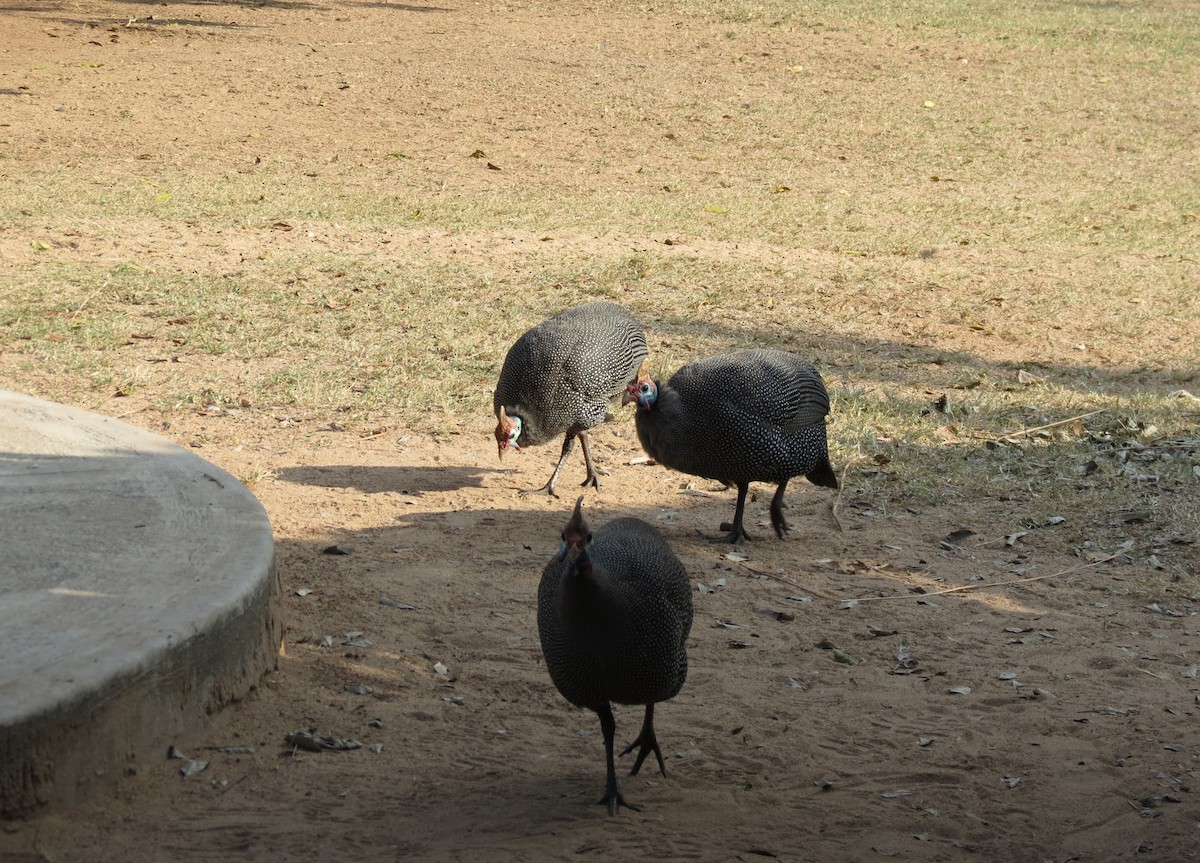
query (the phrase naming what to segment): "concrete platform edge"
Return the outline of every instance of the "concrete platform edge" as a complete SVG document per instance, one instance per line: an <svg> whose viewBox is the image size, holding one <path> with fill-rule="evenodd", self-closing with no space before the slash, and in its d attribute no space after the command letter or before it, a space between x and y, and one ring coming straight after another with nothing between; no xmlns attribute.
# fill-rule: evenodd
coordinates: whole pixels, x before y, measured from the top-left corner
<svg viewBox="0 0 1200 863"><path fill-rule="evenodd" d="M0 818L9 819L27 816L44 809L73 805L102 792L111 792L120 777L165 765L170 745L185 749L202 737L215 713L247 696L278 663L283 630L278 573L272 561L270 574L243 605L186 641L166 649L139 672L111 681L102 689L16 725L0 728L0 762L10 766L0 773Z"/></svg>

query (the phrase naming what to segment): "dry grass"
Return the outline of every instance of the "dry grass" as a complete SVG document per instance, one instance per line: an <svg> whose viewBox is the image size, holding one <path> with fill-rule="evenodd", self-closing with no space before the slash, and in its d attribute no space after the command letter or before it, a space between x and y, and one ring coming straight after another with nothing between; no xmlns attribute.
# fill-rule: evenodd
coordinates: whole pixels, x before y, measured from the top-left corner
<svg viewBox="0 0 1200 863"><path fill-rule="evenodd" d="M0 383L108 410L223 408L310 413L366 429L382 415L429 430L486 416L495 372L514 334L562 306L599 295L623 302L645 320L659 368L751 343L788 347L819 359L835 393L833 441L839 463L855 460L855 487L882 509L939 501L1009 501L1033 523L1064 512L1090 515L1078 538L1115 546L1131 528L1118 513L1148 509L1158 532L1138 545L1196 587L1185 543L1198 508L1196 404L1176 390L1198 391L1200 200L1195 142L1200 139L1200 14L1173 3L835 3L677 2L658 9L616 6L631 24L631 40L540 46L537 34L510 33L479 56L475 80L435 82L436 58L413 57L412 112L385 111L349 140L335 118L345 98L386 105L393 80L372 73L372 53L347 47L319 74L286 55L277 74L311 82L312 89L274 107L297 118L227 116L222 140L166 142L137 105L96 123L106 134L59 161L19 122L0 159ZM993 444L1004 433L1098 409L1101 415L1024 442ZM639 58L669 51L678 71L668 82L639 75ZM590 75L626 81L620 95L589 99ZM517 60L533 53L535 86L507 86ZM1131 442L1146 446L1140 474L1111 451ZM463 130L455 151L443 147L446 127ZM924 411L943 392L951 412ZM462 96L489 87L486 106Z"/></svg>

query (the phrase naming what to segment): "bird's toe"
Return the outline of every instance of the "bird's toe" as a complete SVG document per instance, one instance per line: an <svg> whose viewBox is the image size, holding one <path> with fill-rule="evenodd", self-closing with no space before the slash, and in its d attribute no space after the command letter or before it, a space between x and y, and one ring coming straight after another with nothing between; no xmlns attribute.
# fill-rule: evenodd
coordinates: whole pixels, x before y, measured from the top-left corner
<svg viewBox="0 0 1200 863"><path fill-rule="evenodd" d="M722 536L715 537L710 539L710 543L716 544L723 543L735 544L744 541L750 542L752 538L743 528L739 528L728 522L721 522L719 529L725 532Z"/></svg>

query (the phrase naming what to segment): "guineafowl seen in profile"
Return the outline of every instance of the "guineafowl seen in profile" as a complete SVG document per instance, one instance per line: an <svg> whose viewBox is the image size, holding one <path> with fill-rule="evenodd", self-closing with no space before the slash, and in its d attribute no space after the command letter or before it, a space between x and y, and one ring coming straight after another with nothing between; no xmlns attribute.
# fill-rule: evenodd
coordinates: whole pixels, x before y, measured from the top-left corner
<svg viewBox="0 0 1200 863"><path fill-rule="evenodd" d="M525 494L545 492L554 497L556 480L578 437L581 442L588 475L582 485L599 488L598 474L589 447L588 430L606 421L610 403L620 396L648 354L643 330L626 310L613 302L597 301L573 307L525 332L508 351L494 394L494 412L498 421L495 433L501 458L509 447L518 450L564 436L559 462L544 487L521 492Z"/></svg>
<svg viewBox="0 0 1200 863"><path fill-rule="evenodd" d="M721 525L729 534L714 541L736 542L750 539L743 526L743 512L750 481L774 482L778 486L770 506L771 525L781 539L788 527L782 511L785 489L791 477L802 475L817 485L837 489L837 481L828 457L825 418L831 409L824 381L813 364L780 350L745 350L703 359L680 367L665 384L658 384L649 376L645 363L627 389L623 402L636 402L636 429L645 452L665 467L720 481L739 489L733 522Z"/></svg>
<svg viewBox="0 0 1200 863"><path fill-rule="evenodd" d="M581 495L562 534L561 549L544 569L538 592L538 630L547 668L556 688L570 703L596 712L600 719L607 761L607 783L602 800L610 815L616 815L620 806L638 810L624 800L617 782L614 759L615 722L610 703L646 705L640 735L620 755L639 749L631 774L637 774L648 754L653 752L665 777L665 764L653 725L654 705L677 695L687 676L686 642L693 618L688 573L656 528L636 518L619 518L592 532L583 516Z"/></svg>

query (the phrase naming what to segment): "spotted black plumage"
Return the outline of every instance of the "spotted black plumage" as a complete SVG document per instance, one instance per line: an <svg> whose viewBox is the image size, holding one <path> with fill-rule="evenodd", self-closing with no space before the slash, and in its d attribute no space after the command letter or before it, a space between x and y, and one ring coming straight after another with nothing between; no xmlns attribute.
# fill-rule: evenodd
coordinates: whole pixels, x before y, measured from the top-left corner
<svg viewBox="0 0 1200 863"><path fill-rule="evenodd" d="M828 457L825 418L829 411L829 399L822 377L812 364L786 352L775 350L745 350L695 361L679 369L665 384L657 385L643 367L628 388L625 401L637 401L636 427L643 449L659 463L682 472L717 480L738 488L734 521L721 526L730 542L750 539L743 526L743 511L750 481L776 482L778 486L770 507L772 526L781 539L788 528L781 510L788 479L802 474L817 485L836 489L837 481Z"/></svg>
<svg viewBox="0 0 1200 863"><path fill-rule="evenodd" d="M501 457L510 444L516 449L540 444L564 436L560 458L548 482L540 489L523 492L544 491L554 497L557 477L579 437L588 473L583 485L599 488L598 475L590 452L588 430L605 421L611 401L620 396L648 354L643 330L626 310L614 303L601 301L575 306L525 332L508 351L494 394L494 411L499 422L495 432Z"/></svg>
<svg viewBox="0 0 1200 863"><path fill-rule="evenodd" d="M592 533L581 512L582 496L562 535L562 548L544 569L538 592L538 629L547 668L557 689L572 704L595 711L600 719L606 749L607 777L605 794L601 801L614 816L621 805L637 810L625 801L617 783L614 760L615 723L610 702L646 705L643 723L639 737L620 755L639 749L631 775L638 772L648 754L653 752L665 777L665 765L653 726L654 705L677 695L687 676L686 642L692 622L691 590L686 569L654 527L636 518L618 518Z"/></svg>

